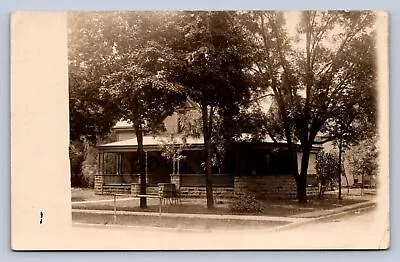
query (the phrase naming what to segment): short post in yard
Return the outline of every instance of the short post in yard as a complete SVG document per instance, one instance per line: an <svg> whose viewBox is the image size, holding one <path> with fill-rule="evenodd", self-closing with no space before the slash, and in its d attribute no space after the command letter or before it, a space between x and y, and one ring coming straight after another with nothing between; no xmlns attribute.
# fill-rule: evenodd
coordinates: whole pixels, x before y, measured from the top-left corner
<svg viewBox="0 0 400 262"><path fill-rule="evenodd" d="M116 207L116 194L114 194L114 224L118 223L117 222L117 218Z"/></svg>
<svg viewBox="0 0 400 262"><path fill-rule="evenodd" d="M159 226L161 226L161 220L162 206L162 201L163 201L162 197L163 199L162 194L159 198Z"/></svg>

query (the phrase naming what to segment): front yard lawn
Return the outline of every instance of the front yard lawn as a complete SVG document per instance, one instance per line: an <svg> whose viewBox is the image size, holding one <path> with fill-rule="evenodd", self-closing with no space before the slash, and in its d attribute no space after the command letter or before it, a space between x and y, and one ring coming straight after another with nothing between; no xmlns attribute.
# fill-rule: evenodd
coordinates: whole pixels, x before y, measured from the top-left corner
<svg viewBox="0 0 400 262"><path fill-rule="evenodd" d="M230 200L218 200L214 209L210 210L206 208L206 201L202 199L182 199L182 204L172 204L163 205L162 212L167 213L209 214L232 215L251 215L274 216L288 217L314 211L327 210L348 205L364 202L363 198L345 198L341 201L337 200L336 195L326 195L324 199L310 198L308 204L299 205L296 200L270 200L260 201L259 203L262 208L262 212L252 213L241 213L233 212L230 207ZM102 196L94 195L93 190L79 189L72 189L72 209L99 210L114 210L113 196ZM158 212L159 208L158 203L158 199L148 199L148 209L139 209L139 199L127 199L130 195L117 197L117 211L150 212Z"/></svg>

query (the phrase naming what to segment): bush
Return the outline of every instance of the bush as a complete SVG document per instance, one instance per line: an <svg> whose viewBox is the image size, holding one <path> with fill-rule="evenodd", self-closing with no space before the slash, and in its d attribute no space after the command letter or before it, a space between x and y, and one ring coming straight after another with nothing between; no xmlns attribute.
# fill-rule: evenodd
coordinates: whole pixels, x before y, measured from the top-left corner
<svg viewBox="0 0 400 262"><path fill-rule="evenodd" d="M85 184L84 178L82 176L82 164L85 160L84 151L82 143L76 142L72 142L70 143L69 152L70 163L71 181L71 186L74 187L80 187Z"/></svg>
<svg viewBox="0 0 400 262"><path fill-rule="evenodd" d="M259 213L263 211L263 209L260 203L256 198L254 193L245 193L247 194L240 195L234 198L234 199L231 205L231 209L233 212L244 213Z"/></svg>
<svg viewBox="0 0 400 262"><path fill-rule="evenodd" d="M94 177L97 171L97 155L96 150L85 142L75 141L71 141L69 151L71 174L71 186L74 187L89 188L93 188L94 182Z"/></svg>
<svg viewBox="0 0 400 262"><path fill-rule="evenodd" d="M320 196L321 198L326 189L331 188L336 184L337 184L337 178L339 161L337 155L321 151L317 154L316 161L316 166L317 178L320 184L319 198Z"/></svg>

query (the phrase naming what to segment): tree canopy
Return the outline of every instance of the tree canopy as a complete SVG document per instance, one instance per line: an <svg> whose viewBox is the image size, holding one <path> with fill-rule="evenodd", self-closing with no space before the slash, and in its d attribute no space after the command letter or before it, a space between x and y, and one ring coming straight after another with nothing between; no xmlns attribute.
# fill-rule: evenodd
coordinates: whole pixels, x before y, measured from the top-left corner
<svg viewBox="0 0 400 262"><path fill-rule="evenodd" d="M110 99L117 108L113 118L124 119L132 122L137 137L141 184L141 194L146 194L146 182L143 143L143 133L156 130L161 124L165 117L173 113L176 106L183 102L185 97L179 90L178 86L166 80L163 74L168 61L163 59L168 50L158 43L159 29L163 24L161 19L157 14L140 12L124 13L117 12L107 13L95 13L86 13L84 17L71 15L72 24L78 27L72 29L77 36L71 40L76 40L80 51L74 53L75 49L71 50L71 56L83 60L79 63L75 62L76 66L87 76L94 72L93 80L96 92L103 98L103 102L107 102L106 97ZM143 209L147 206L145 198L141 198L140 205ZM82 18L84 22L80 23ZM100 116L99 119L105 119Z"/></svg>
<svg viewBox="0 0 400 262"><path fill-rule="evenodd" d="M258 45L258 60L254 62L253 70L260 84L264 86L266 92L271 92L275 98L279 118L282 123L289 150L293 152L293 142L297 140L301 143L302 152L301 171L299 175L295 155L292 160L292 168L297 184L299 202L306 202L306 183L309 154L316 136L327 124L336 122L349 112L349 108L356 108L361 94L370 91L371 82L375 86L375 48L373 38L373 27L374 16L371 12L319 11L305 11L298 14L298 21L290 27L286 26L289 18L294 19L293 15L283 12L251 12L248 16L248 30L253 33L254 40ZM295 32L288 33L295 26Z"/></svg>
<svg viewBox="0 0 400 262"><path fill-rule="evenodd" d="M186 12L102 12L72 13L69 20L70 26L69 32L71 131L71 138L83 136L93 139L106 133L115 122L121 118L132 122L138 141L138 152L142 177L144 174L142 134L162 129L162 120L189 98L201 110L202 130L205 144L207 203L210 208L213 202L211 181L212 155L219 147L226 151L229 143L224 143L251 126L259 126L260 138L267 133L273 138L284 138L292 157L290 165L298 190L297 195L300 202L306 202L306 185L309 155L318 134L326 134L331 138L340 132L353 142L360 138L360 130L366 135L375 129L376 110L375 99L376 81L374 27L374 16L373 12L317 11L290 12L256 11ZM259 104L253 110L245 111L251 104L260 103L259 98L271 97L273 103L267 115ZM299 142L302 151L301 172L298 172L295 143ZM141 190L145 192L145 181Z"/></svg>
<svg viewBox="0 0 400 262"><path fill-rule="evenodd" d="M218 117L226 124L230 122L232 115L238 114L240 107L247 103L250 97L252 85L248 70L252 63L252 43L238 21L240 17L234 12L184 12L179 14L173 26L177 36L168 40L168 45L173 50L174 62L170 72L170 80L179 83L183 88L186 95L201 108L202 116L202 129L204 138L206 158L206 177L207 207L213 207L213 201L211 180L212 170L212 141L216 142L215 125ZM213 143L216 145L221 143Z"/></svg>

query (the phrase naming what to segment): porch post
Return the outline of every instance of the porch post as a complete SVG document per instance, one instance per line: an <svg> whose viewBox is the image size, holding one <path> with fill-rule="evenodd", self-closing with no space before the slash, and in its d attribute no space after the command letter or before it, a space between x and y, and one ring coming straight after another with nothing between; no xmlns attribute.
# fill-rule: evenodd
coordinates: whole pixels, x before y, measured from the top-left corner
<svg viewBox="0 0 400 262"><path fill-rule="evenodd" d="M103 151L102 155L102 159L101 170L101 174L104 175L105 175L105 154Z"/></svg>
<svg viewBox="0 0 400 262"><path fill-rule="evenodd" d="M115 155L116 164L116 168L115 170L117 177L119 174L119 155L117 152Z"/></svg>
<svg viewBox="0 0 400 262"><path fill-rule="evenodd" d="M179 176L180 172L180 158L178 158L177 161L177 173Z"/></svg>
<svg viewBox="0 0 400 262"><path fill-rule="evenodd" d="M174 184L176 189L179 189L180 188L181 180L181 175L179 174L173 174L169 175L171 176L171 184Z"/></svg>
<svg viewBox="0 0 400 262"><path fill-rule="evenodd" d="M122 153L120 152L118 153L119 161L119 171L118 169L119 174L123 175L122 174Z"/></svg>
<svg viewBox="0 0 400 262"><path fill-rule="evenodd" d="M100 170L100 153L98 153L97 156L97 175L101 175Z"/></svg>
<svg viewBox="0 0 400 262"><path fill-rule="evenodd" d="M149 152L145 151L145 172L146 180L146 184L148 184L148 153ZM147 185L146 186L147 188Z"/></svg>
<svg viewBox="0 0 400 262"><path fill-rule="evenodd" d="M175 188L179 190L181 182L181 177L179 167L179 157L177 160L174 155L173 164L174 162L173 170L173 174L171 174L170 183L175 185ZM176 164L176 168L175 166Z"/></svg>

